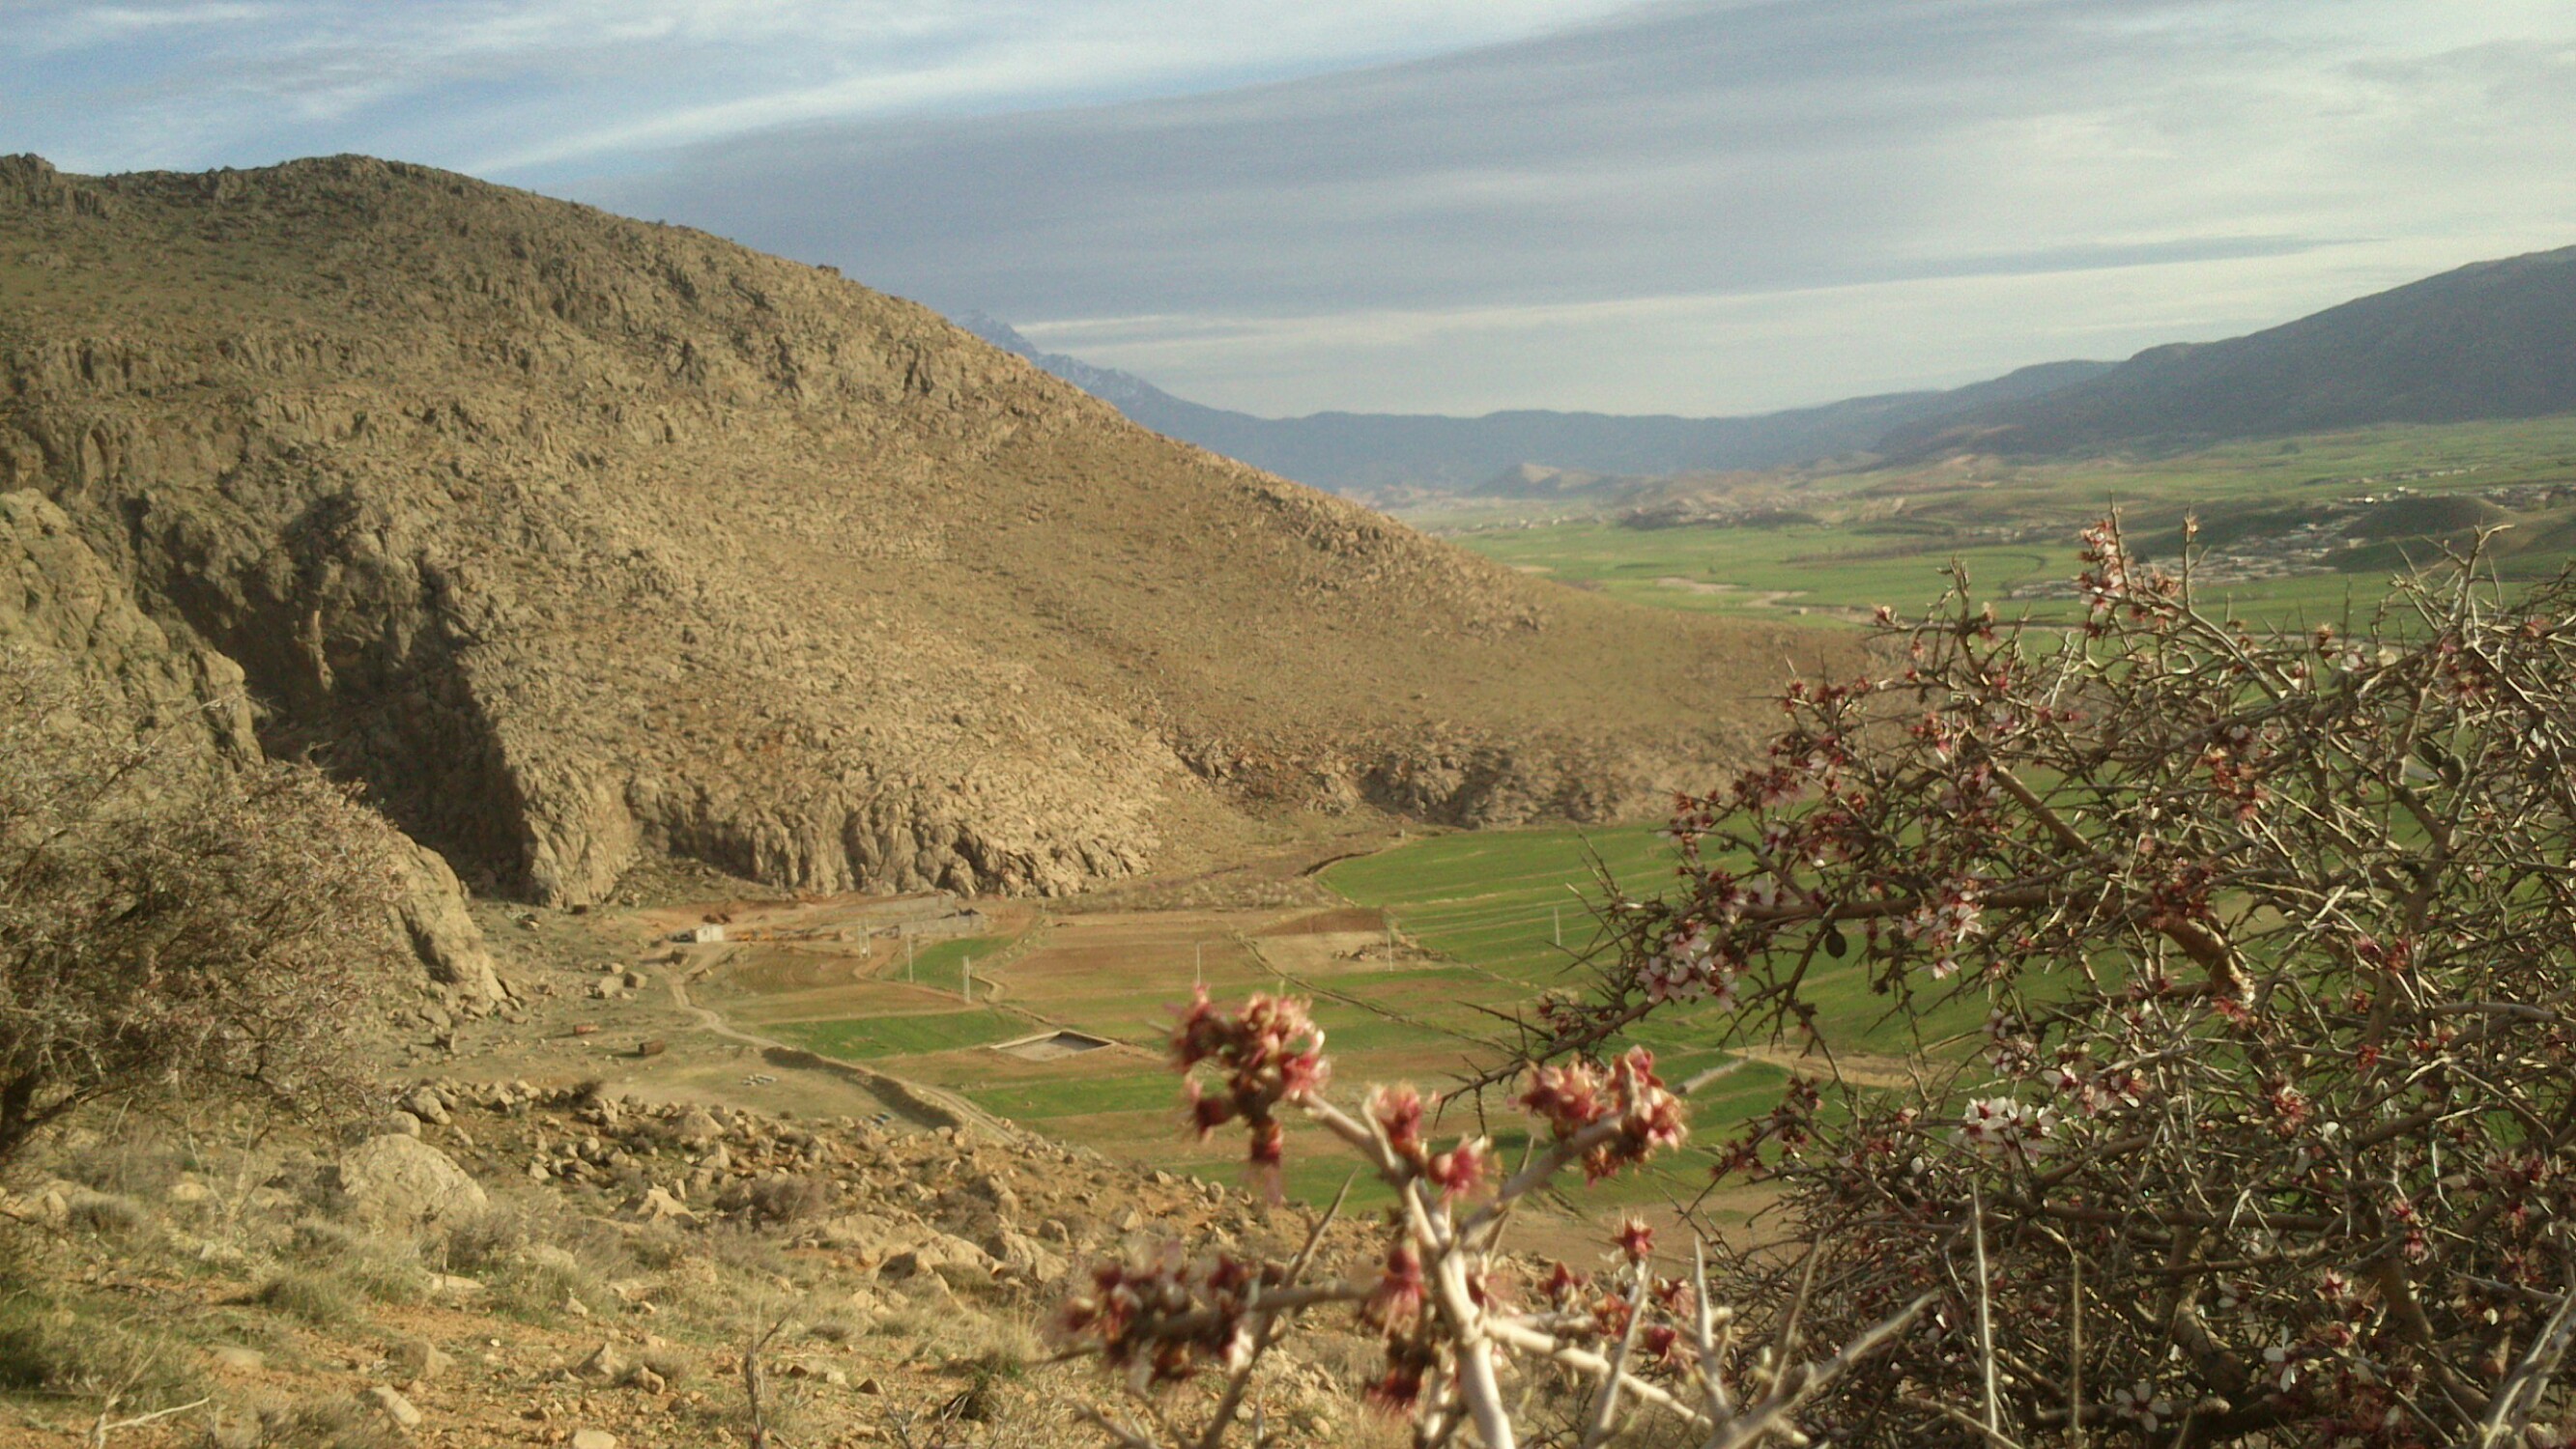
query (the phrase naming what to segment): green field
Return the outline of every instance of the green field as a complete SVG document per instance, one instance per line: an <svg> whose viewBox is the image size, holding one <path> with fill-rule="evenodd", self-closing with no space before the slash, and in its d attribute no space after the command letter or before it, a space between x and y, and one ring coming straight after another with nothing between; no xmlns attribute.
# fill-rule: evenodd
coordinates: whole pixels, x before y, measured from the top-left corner
<svg viewBox="0 0 2576 1449"><path fill-rule="evenodd" d="M1435 1090L1507 1060L1522 1041L1512 1019L1544 991L1592 992L1604 955L1596 922L1606 879L1642 896L1672 889L1675 853L1648 827L1444 833L1329 866L1321 882L1394 927L1402 949L1383 950L1382 930L1344 930L1321 952L1278 913L1218 911L1056 918L1038 938L946 941L835 996L788 1011L771 1028L784 1038L954 1091L987 1110L1134 1160L1227 1179L1240 1174L1237 1134L1197 1143L1179 1129L1179 1085L1162 1060L1171 1011L1200 979L1219 1000L1276 990L1308 998L1328 1035L1339 1095L1351 1100L1370 1083L1408 1080ZM2498 562L2508 578L2559 568L2576 546L2576 419L2536 423L2380 430L2137 461L1903 470L1765 478L1767 526L1632 529L1601 518L1462 531L1466 544L1512 565L1643 604L1777 617L1797 608L1822 627L1842 626L1880 602L1913 613L1941 591L1944 567L1963 563L1981 596L2044 622L2072 617L2076 530L2114 503L2123 508L2135 552L2169 557L2187 512L2199 518L2212 561L2197 577L2203 599L2276 626L2342 619L2381 598L2393 568L2476 525L2508 524ZM1983 1019L1983 1003L1966 1000L1918 1020L1895 1016L1857 965L1818 963L1802 988L1825 1038L1847 1065L1883 1081L1918 1053L1946 1054ZM1777 1101L1785 1077L1779 1043L1710 1087L1693 1104L1699 1147L1588 1200L1608 1204L1690 1196L1704 1179L1704 1145ZM1714 1007L1677 1006L1631 1028L1675 1082L1724 1063L1746 1042ZM1291 1135L1289 1191L1311 1200L1339 1187L1348 1159L1302 1130ZM1052 1026L1067 1026L1120 1044L1103 1052L1039 1062L983 1049ZM1489 1096L1481 1125L1465 1103L1445 1131L1486 1130L1514 1151L1518 1115ZM2311 539L2302 574L2253 577L2290 537ZM954 996L967 957L1001 997L963 1009Z"/></svg>
<svg viewBox="0 0 2576 1449"><path fill-rule="evenodd" d="M1511 1018L1546 990L1591 993L1608 954L1597 919L1610 887L1650 896L1674 887L1677 853L1652 827L1445 833L1330 865L1319 879L1359 908L1310 931L1309 911L1179 912L1054 919L1038 937L958 940L918 954L908 983L900 961L861 981L791 993L757 1023L780 1039L950 1090L987 1110L1058 1137L1173 1170L1230 1179L1240 1176L1238 1133L1199 1143L1180 1128L1180 1083L1163 1059L1172 1012L1200 979L1220 1001L1269 990L1304 997L1327 1035L1338 1096L1353 1102L1370 1084L1409 1081L1434 1092L1510 1059L1521 1040ZM1582 1197L1596 1208L1690 1197L1705 1183L1709 1148L1733 1124L1777 1104L1787 1073L1773 1061L1742 1062L1693 1097L1698 1146ZM1809 981L1825 1029L1845 1053L1904 1054L1915 1041L1884 1022L1884 1005L1854 970L1832 969ZM1727 1020L1708 1007L1675 1006L1638 1025L1629 1040L1653 1047L1666 1080L1677 1083L1733 1061ZM1286 1189L1302 1199L1330 1196L1348 1170L1348 1156L1304 1128L1292 1131ZM1498 1094L1452 1106L1442 1137L1490 1133L1507 1157L1527 1146L1520 1117ZM1108 1050L1040 1062L983 1049L1042 1031L1053 1023L1117 1042ZM976 974L1000 999L964 1008L951 994L966 956L995 963ZM1364 1184L1358 1201L1372 1204L1381 1193Z"/></svg>
<svg viewBox="0 0 2576 1449"><path fill-rule="evenodd" d="M1509 1058L1519 1039L1508 1018L1545 989L1589 991L1604 873L1635 893L1661 893L1673 883L1674 851L1649 828L1450 833L1330 866L1323 882L1361 907L1384 907L1397 941L1391 954L1378 916L1362 910L1310 930L1307 911L1181 912L1057 919L1017 950L998 940L959 942L919 955L909 984L899 964L866 980L785 997L756 1024L781 1039L956 1092L982 1108L1058 1137L1169 1169L1231 1180L1241 1177L1239 1133L1198 1143L1180 1127L1180 1083L1163 1059L1172 1011L1200 978L1221 1001L1277 990L1309 999L1334 1061L1336 1095L1352 1102L1372 1083L1410 1081L1435 1092ZM1706 1182L1707 1148L1731 1123L1777 1104L1786 1072L1755 1061L1710 1084L1693 1105L1701 1146L1582 1197L1595 1208L1689 1198ZM1713 1045L1718 1022L1677 1010L1640 1033L1676 1082L1731 1060ZM1301 1199L1328 1197L1347 1175L1349 1157L1306 1128L1292 1131L1286 1189ZM1452 1107L1441 1136L1491 1134L1508 1157L1527 1145L1520 1118L1498 1095ZM1037 1062L982 1049L1037 1032L1048 1022L1109 1038L1116 1048ZM1001 985L998 1004L940 1003L967 953L997 963L977 980ZM1381 1193L1364 1184L1357 1201L1374 1203Z"/></svg>
<svg viewBox="0 0 2576 1449"><path fill-rule="evenodd" d="M2078 571L2076 531L2115 506L2123 512L2135 551L2152 558L2177 556L2186 513L2202 521L2201 595L2211 606L2288 628L2338 620L2379 600L2393 571L2467 541L2479 526L2504 526L2491 547L2507 579L2545 577L2576 557L2576 418L2522 422L2390 427L2221 447L2165 458L2022 464L1974 459L1916 468L1784 473L1660 484L1580 516L1530 521L1491 501L1408 517L1496 560L1576 586L1655 607L1843 623L1882 603L1911 614L1939 593L1954 560L2001 610L2051 621L2072 618L2077 608L2061 585ZM1619 516L1692 491L1754 511L1760 525L1622 526Z"/></svg>
<svg viewBox="0 0 2576 1449"><path fill-rule="evenodd" d="M1015 942L1010 937L968 937L945 940L917 948L909 960L891 969L907 981L953 993L962 993L964 971L970 962L991 960Z"/></svg>
<svg viewBox="0 0 2576 1449"><path fill-rule="evenodd" d="M941 1013L881 1016L813 1022L783 1022L769 1028L780 1038L825 1055L852 1060L871 1060L955 1050L1003 1040L1026 1033L1025 1024L991 1009L975 1009Z"/></svg>
<svg viewBox="0 0 2576 1449"><path fill-rule="evenodd" d="M1677 855L1652 827L1632 826L1592 830L1561 828L1446 835L1333 866L1322 875L1325 883L1358 903L1383 908L1423 945L1533 994L1544 989L1587 987L1602 870L1633 895L1656 896L1672 888ZM1889 1018L1888 1004L1856 969L1820 964L1806 980L1805 996L1818 1007L1818 1027L1837 1049L1901 1056L1919 1047L1910 1027ZM1723 1035L1723 1022L1707 1008L1674 1008L1639 1024L1633 1038L1652 1046L1683 1075L1719 1060L1712 1044ZM1981 1009L1964 1006L1935 1013L1925 1029L1935 1038L1975 1025Z"/></svg>

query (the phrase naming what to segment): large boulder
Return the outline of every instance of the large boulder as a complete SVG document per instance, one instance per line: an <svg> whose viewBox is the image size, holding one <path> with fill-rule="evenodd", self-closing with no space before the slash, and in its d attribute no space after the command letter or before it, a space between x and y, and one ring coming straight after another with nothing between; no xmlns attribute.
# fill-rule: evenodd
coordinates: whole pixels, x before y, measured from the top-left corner
<svg viewBox="0 0 2576 1449"><path fill-rule="evenodd" d="M397 854L405 885L397 909L398 922L430 978L461 1003L469 1006L498 1004L509 997L481 931L466 909L465 890L443 857L405 838Z"/></svg>
<svg viewBox="0 0 2576 1449"><path fill-rule="evenodd" d="M468 1217L489 1209L489 1197L467 1172L444 1153L413 1136L388 1134L371 1138L346 1152L338 1162L334 1186L339 1197L356 1216L383 1227L416 1227Z"/></svg>
<svg viewBox="0 0 2576 1449"><path fill-rule="evenodd" d="M998 1263L978 1245L948 1234L932 1231L915 1238L911 1245L889 1255L878 1267L879 1277L896 1283L926 1275L934 1276L955 1287L990 1282Z"/></svg>

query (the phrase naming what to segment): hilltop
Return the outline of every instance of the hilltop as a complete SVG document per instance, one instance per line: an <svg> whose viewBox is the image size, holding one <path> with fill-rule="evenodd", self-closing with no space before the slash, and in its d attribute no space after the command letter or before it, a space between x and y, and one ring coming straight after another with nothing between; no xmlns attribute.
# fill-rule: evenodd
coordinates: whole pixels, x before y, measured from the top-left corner
<svg viewBox="0 0 2576 1449"><path fill-rule="evenodd" d="M2239 338L2201 345L2177 344L2149 349L2106 373L2043 396L2003 401L1892 430L1878 450L1903 456L1958 449L2017 455L2050 455L2140 446L2170 449L2232 439L2282 436L2387 423L2442 423L2539 417L2576 410L2576 246L2466 266Z"/></svg>
<svg viewBox="0 0 2576 1449"><path fill-rule="evenodd" d="M1515 574L1349 504L1147 432L1104 404L915 307L817 267L424 168L345 156L240 172L76 178L24 156L0 166L0 486L46 494L161 626L238 664L263 710L261 744L333 765L476 885L569 906L607 899L634 865L661 852L791 887L1050 892L1212 853L1286 811L1377 809L1461 824L1633 813L1739 748L1750 706L1808 640L1791 631L1651 614Z"/></svg>

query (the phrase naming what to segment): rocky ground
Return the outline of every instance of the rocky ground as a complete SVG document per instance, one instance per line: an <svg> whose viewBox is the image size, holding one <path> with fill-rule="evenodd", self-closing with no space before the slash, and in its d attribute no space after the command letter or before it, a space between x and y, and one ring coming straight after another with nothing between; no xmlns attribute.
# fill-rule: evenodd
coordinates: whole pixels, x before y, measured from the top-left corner
<svg viewBox="0 0 2576 1449"><path fill-rule="evenodd" d="M400 1091L384 1116L339 1140L241 1140L221 1122L83 1130L66 1139L3 1200L10 1289L0 1300L0 1445L73 1444L121 1421L184 1405L180 1413L111 1430L109 1442L142 1445L699 1445L749 1442L756 1423L743 1364L754 1342L765 1386L760 1416L786 1444L1041 1445L1080 1442L1079 1406L1118 1397L1089 1364L1053 1362L1041 1329L1081 1263L1192 1242L1285 1255L1309 1232L1305 1215L1220 1187L1138 1170L1026 1136L639 1100L613 1088L440 1077ZM1296 1443L1372 1434L1350 1405L1372 1358L1365 1342L1328 1336L1284 1364L1263 1404L1267 1424ZM1366 1254L1356 1226L1338 1234L1326 1257Z"/></svg>

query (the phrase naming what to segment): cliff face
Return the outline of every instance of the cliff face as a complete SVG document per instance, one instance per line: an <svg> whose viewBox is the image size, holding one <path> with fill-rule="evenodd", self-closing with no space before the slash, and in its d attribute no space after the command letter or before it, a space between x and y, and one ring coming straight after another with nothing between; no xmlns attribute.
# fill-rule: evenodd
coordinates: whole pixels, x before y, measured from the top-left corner
<svg viewBox="0 0 2576 1449"><path fill-rule="evenodd" d="M255 764L261 757L240 667L217 652L172 639L140 611L122 579L80 540L68 515L32 490L0 494L0 647L43 651L63 657L123 695L135 731L159 733L210 770ZM500 1004L508 995L454 874L438 856L405 840L395 842L405 876L397 911L399 923L429 978L454 1003L470 1010Z"/></svg>
<svg viewBox="0 0 2576 1449"><path fill-rule="evenodd" d="M365 783L400 824L472 875L556 904L599 900L642 849L665 849L787 885L1055 892L1146 865L1180 818L1361 799L1463 824L1631 809L1729 749L1732 711L1780 664L1781 637L1626 610L1512 575L1348 505L1141 431L1104 405L896 299L695 233L638 223L424 169L344 157L246 173L75 178L15 157L0 163L0 486L41 490L154 616L245 671L270 748L310 751Z"/></svg>

